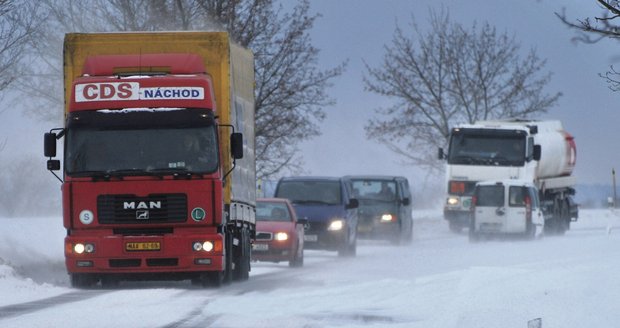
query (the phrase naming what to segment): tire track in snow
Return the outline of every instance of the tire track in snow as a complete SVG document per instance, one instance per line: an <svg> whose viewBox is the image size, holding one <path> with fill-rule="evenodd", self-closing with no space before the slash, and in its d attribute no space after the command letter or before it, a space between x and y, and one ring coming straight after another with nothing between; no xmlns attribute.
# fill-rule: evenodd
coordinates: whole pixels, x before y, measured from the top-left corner
<svg viewBox="0 0 620 328"><path fill-rule="evenodd" d="M86 300L109 292L110 291L94 290L90 290L86 291L81 291L71 292L52 297L42 299L23 303L9 305L0 307L0 320L16 316L20 316L26 314L35 312L60 305Z"/></svg>

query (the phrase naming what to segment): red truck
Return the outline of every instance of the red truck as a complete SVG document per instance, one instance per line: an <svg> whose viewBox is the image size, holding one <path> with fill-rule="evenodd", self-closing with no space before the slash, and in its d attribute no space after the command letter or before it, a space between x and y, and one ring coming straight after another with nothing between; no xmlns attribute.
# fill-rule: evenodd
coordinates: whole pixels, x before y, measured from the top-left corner
<svg viewBox="0 0 620 328"><path fill-rule="evenodd" d="M233 43L226 32L184 32L150 33L130 33L66 34L64 44L65 126L45 133L44 144L48 168L62 183L63 219L67 234L65 240L66 267L73 287L89 287L100 282L103 286L116 284L122 280L190 280L196 284L213 287L232 280L245 280L249 277L251 246L255 236L254 79L253 54L249 51ZM54 173L61 165L55 157L57 140L64 137L64 163L62 177Z"/></svg>

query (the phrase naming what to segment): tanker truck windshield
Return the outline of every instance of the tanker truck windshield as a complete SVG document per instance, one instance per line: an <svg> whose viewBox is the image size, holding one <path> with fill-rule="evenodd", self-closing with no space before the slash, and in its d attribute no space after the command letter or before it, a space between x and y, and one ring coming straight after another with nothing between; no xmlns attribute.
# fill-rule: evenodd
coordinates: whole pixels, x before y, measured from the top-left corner
<svg viewBox="0 0 620 328"><path fill-rule="evenodd" d="M468 131L463 128L453 132L450 142L448 161L449 164L464 165L514 166L523 166L526 159L526 139L523 131L500 131L496 130L492 132Z"/></svg>
<svg viewBox="0 0 620 328"><path fill-rule="evenodd" d="M212 119L205 119L200 115L177 114L148 112L125 114L114 112L84 112L69 116L65 153L65 169L69 176L128 175L149 175L183 173L192 173L209 174L217 171L218 165L217 129Z"/></svg>

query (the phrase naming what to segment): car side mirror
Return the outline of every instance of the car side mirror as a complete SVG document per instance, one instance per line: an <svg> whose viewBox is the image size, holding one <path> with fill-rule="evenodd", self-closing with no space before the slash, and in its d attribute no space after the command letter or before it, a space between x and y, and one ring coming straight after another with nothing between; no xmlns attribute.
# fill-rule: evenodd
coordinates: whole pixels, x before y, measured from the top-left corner
<svg viewBox="0 0 620 328"><path fill-rule="evenodd" d="M308 219L304 218L300 219L297 219L296 223L299 224L304 225L308 224Z"/></svg>
<svg viewBox="0 0 620 328"><path fill-rule="evenodd" d="M351 198L349 202L345 207L347 208L345 209L354 209L359 207L359 201L357 199L353 198Z"/></svg>
<svg viewBox="0 0 620 328"><path fill-rule="evenodd" d="M441 160L445 159L445 154L443 148L438 148L438 159Z"/></svg>
<svg viewBox="0 0 620 328"><path fill-rule="evenodd" d="M410 205L410 199L408 198L403 198L402 203L405 207L406 206Z"/></svg>
<svg viewBox="0 0 620 328"><path fill-rule="evenodd" d="M232 133L230 137L231 155L233 159L239 159L243 158L243 137L242 133Z"/></svg>
<svg viewBox="0 0 620 328"><path fill-rule="evenodd" d="M45 133L44 136L44 156L47 157L52 158L50 157L55 157L57 152L56 143L57 137L56 133L49 132L51 133Z"/></svg>

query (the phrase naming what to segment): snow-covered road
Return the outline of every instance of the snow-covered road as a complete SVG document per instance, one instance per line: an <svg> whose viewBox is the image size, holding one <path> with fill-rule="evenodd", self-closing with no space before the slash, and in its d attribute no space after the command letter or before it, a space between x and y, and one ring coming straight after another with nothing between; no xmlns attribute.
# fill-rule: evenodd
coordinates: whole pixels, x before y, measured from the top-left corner
<svg viewBox="0 0 620 328"><path fill-rule="evenodd" d="M526 327L529 320L541 318L543 327L616 327L620 319L620 214L605 210L582 210L580 219L565 236L532 241L493 241L469 244L466 234L452 235L437 211L415 211L415 236L413 245L400 247L381 242L362 241L358 244L358 257L343 260L332 252L307 251L305 267L291 270L286 264L255 263L249 281L230 285L219 289L198 289L185 282L122 283L117 290L76 290L69 287L62 254L64 233L61 218L0 218L0 327L9 327L289 327Z"/></svg>

